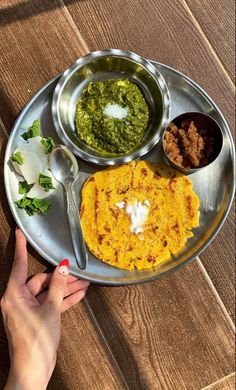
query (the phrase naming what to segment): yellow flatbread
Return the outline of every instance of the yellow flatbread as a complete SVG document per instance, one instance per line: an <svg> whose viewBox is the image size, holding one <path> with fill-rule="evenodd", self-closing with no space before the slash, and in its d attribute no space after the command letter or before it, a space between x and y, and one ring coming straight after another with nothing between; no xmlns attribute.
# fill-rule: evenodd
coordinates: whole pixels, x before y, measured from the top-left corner
<svg viewBox="0 0 236 390"><path fill-rule="evenodd" d="M167 165L143 161L133 162L106 169L95 173L88 178L83 187L80 215L84 237L87 245L92 254L102 261L121 269L131 270L135 268L140 269L149 269L170 258L171 254L175 255L185 246L187 239L193 235L191 230L199 225L199 200L192 188L192 183L190 179ZM149 204L148 215L141 233L136 234L131 231L131 222L130 217L127 213L126 206L138 201ZM125 207L119 207L120 201Z"/></svg>

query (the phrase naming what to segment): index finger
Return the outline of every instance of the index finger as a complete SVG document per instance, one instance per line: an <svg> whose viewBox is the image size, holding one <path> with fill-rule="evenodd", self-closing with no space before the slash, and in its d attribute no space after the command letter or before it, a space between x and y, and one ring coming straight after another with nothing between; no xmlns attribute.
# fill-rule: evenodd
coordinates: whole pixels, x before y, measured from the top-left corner
<svg viewBox="0 0 236 390"><path fill-rule="evenodd" d="M28 263L27 254L26 243L26 239L24 235L21 231L20 229L16 228L15 234L16 238L15 249L14 260L13 265L8 284L10 286L21 286L26 283L27 275Z"/></svg>

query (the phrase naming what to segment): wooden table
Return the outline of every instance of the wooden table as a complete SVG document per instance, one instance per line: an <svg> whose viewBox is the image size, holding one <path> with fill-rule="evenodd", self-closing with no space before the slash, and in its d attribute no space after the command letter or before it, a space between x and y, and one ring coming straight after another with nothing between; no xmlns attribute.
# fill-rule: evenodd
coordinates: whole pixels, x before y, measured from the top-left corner
<svg viewBox="0 0 236 390"><path fill-rule="evenodd" d="M201 256L181 270L170 276L149 284L114 288L91 286L86 298L63 316L61 341L59 349L57 365L48 389L102 389L181 389L234 389L234 383L234 228L234 215L232 211L218 236ZM218 105L233 130L234 122L234 0L228 0L115 0L79 0L1 0L1 101L0 110L1 174L0 255L1 267L0 294L4 291L11 267L14 247L14 221L9 209L4 190L3 177L3 165L4 151L12 125L18 113L39 87L48 80L69 66L74 60L90 51L111 47L132 50L143 56L169 65L191 77L202 86ZM0 328L0 383L1 389L6 381L9 363L7 342L2 322ZM49 268L47 262L29 247L29 275Z"/></svg>

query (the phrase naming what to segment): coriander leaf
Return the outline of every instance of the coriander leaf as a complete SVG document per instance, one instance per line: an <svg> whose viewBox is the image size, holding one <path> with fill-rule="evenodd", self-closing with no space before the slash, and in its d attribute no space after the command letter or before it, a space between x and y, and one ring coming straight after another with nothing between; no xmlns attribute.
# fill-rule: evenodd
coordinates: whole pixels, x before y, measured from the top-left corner
<svg viewBox="0 0 236 390"><path fill-rule="evenodd" d="M27 132L23 133L21 136L24 140L28 140L30 138L37 137L35 136L40 136L41 132L40 121L38 120L34 120L33 124L28 128Z"/></svg>
<svg viewBox="0 0 236 390"><path fill-rule="evenodd" d="M24 163L24 159L21 153L22 152L17 152L13 154L12 155L10 159L12 162L16 162L20 165L22 165Z"/></svg>
<svg viewBox="0 0 236 390"><path fill-rule="evenodd" d="M32 205L34 206L38 213L45 215L49 209L52 203L51 201L46 201L48 200L34 198L32 201Z"/></svg>
<svg viewBox="0 0 236 390"><path fill-rule="evenodd" d="M39 176L38 184L42 187L43 187L45 191L49 191L50 190L55 189L55 188L52 183L52 178L49 176L44 175L40 173Z"/></svg>
<svg viewBox="0 0 236 390"><path fill-rule="evenodd" d="M15 202L19 208L24 209L25 209L28 215L33 215L34 213L34 211L32 207L31 206L31 199L26 197L23 198Z"/></svg>
<svg viewBox="0 0 236 390"><path fill-rule="evenodd" d="M18 193L20 194L24 194L29 192L33 185L34 184L28 184L27 181L19 181Z"/></svg>
<svg viewBox="0 0 236 390"><path fill-rule="evenodd" d="M45 154L49 154L55 145L55 143L52 137L48 137L47 139L43 138L42 137L41 143L44 145L45 149Z"/></svg>
<svg viewBox="0 0 236 390"><path fill-rule="evenodd" d="M40 214L45 215L48 211L52 203L52 202L45 200L34 198L32 199L30 198L25 197L15 202L19 208L24 209L27 213L27 214L31 216L35 214Z"/></svg>

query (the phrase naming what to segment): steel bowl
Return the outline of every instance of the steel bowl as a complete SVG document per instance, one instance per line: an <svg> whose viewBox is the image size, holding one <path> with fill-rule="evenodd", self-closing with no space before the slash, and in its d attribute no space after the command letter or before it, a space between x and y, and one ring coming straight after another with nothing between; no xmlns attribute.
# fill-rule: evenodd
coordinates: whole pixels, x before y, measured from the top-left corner
<svg viewBox="0 0 236 390"><path fill-rule="evenodd" d="M130 161L140 157L150 151L159 140L163 130L166 126L169 118L170 104L169 94L165 81L157 69L147 60L132 52L113 49L93 52L79 59L69 68L64 72L55 88L52 101L52 115L55 128L61 140L74 154L87 161L101 165L113 165ZM146 100L151 115L151 119L149 124L140 143L131 151L125 154L121 154L103 153L87 145L76 136L74 119L75 117L76 105L82 92L90 82L101 81L108 79L121 79L127 78L138 85Z"/></svg>
<svg viewBox="0 0 236 390"><path fill-rule="evenodd" d="M165 158L166 162L173 166L178 170L185 174L190 174L198 171L203 169L207 167L215 161L220 154L223 146L223 135L222 130L219 124L210 115L200 112L187 112L182 114L171 120L171 123L174 123L180 129L182 121L189 121L187 122L193 121L197 128L202 127L206 132L206 136L214 138L214 147L212 156L208 163L204 165L197 167L192 168L180 166L170 158L166 151L166 143L165 139L167 131L169 124L163 132L162 137L162 144Z"/></svg>

